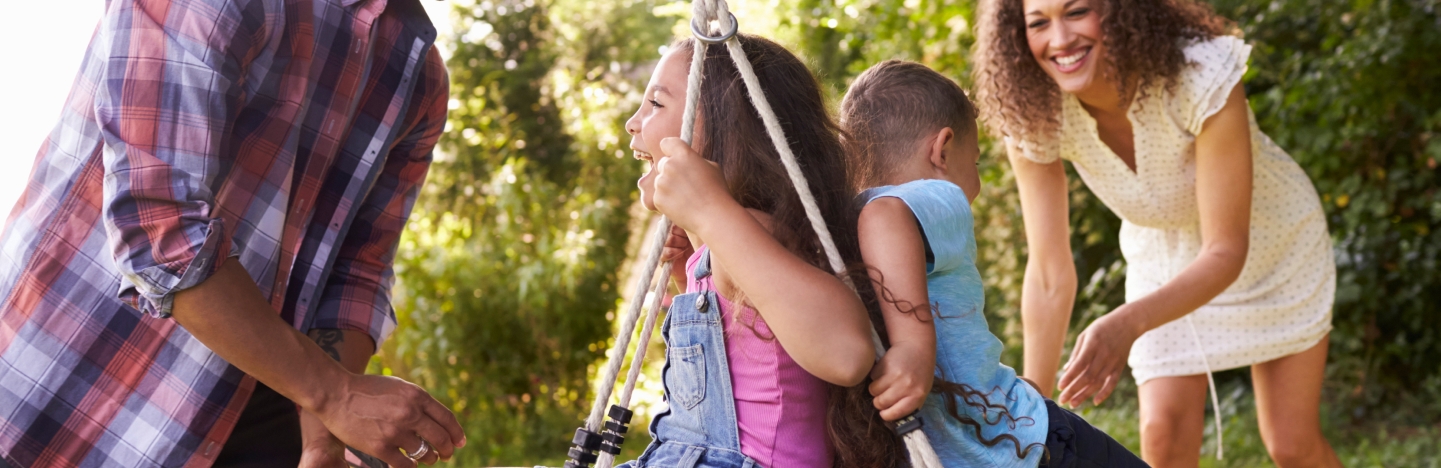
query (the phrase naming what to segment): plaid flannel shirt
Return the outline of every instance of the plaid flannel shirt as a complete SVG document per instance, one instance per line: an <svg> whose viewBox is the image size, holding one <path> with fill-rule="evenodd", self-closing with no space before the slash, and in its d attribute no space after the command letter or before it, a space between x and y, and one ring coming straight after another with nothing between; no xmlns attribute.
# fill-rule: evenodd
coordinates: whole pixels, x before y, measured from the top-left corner
<svg viewBox="0 0 1441 468"><path fill-rule="evenodd" d="M0 236L0 455L13 466L209 466L231 432L255 382L169 319L174 293L205 281L223 261L237 261L249 272L278 314L298 329L333 328L365 331L380 344L396 325L389 294L394 253L445 123L448 77L434 45L435 30L417 0L187 0L109 0L60 119L36 158L30 181Z"/></svg>

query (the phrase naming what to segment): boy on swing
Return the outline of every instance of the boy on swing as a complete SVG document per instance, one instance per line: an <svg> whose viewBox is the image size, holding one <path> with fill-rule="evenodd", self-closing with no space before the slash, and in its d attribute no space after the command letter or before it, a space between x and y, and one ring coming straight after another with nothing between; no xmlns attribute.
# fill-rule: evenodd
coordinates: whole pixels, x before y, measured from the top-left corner
<svg viewBox="0 0 1441 468"><path fill-rule="evenodd" d="M986 327L982 281L978 269L970 203L979 191L976 109L953 81L920 64L889 60L870 68L854 81L840 105L849 163L862 187L858 232L862 258L869 268L892 347L872 371L871 395L882 418L892 422L919 409L926 433L945 466L1048 467L1146 465L1113 439L1043 396L999 360L1003 345Z"/></svg>

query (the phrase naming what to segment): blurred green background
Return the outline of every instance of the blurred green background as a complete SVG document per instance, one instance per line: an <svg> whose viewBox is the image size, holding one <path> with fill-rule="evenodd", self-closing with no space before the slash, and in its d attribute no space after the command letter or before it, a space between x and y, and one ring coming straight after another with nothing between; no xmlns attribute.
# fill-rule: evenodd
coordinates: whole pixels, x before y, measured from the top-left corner
<svg viewBox="0 0 1441 468"><path fill-rule="evenodd" d="M450 0L453 34L446 38L452 82L448 129L397 258L396 307L401 326L372 363L372 371L401 376L422 385L457 412L470 440L453 466L561 464L572 432L589 409L592 378L613 337L613 320L630 290L634 256L652 218L636 205L635 180L645 167L631 158L623 123L636 109L652 65L677 34L688 33L689 3L642 0ZM1254 48L1245 85L1260 126L1307 170L1323 198L1340 270L1323 407L1323 427L1347 466L1441 466L1441 200L1437 190L1441 140L1441 3L1436 0L1214 0L1215 10L1236 21ZM848 81L871 64L891 57L920 61L970 87L968 59L974 39L974 2L899 0L732 0L743 31L772 37L807 59L837 102ZM1026 251L1014 183L1008 164L993 140L983 140L983 192L974 206L991 328L1007 343L1006 363L1020 363L1019 289ZM1119 221L1073 177L1072 242L1081 283L1071 335L1122 301L1125 270L1117 245ZM1247 371L1218 373L1226 427L1226 461L1216 462L1209 418L1203 466L1269 466L1256 426ZM1128 379L1109 402L1080 413L1137 450L1135 385ZM633 456L650 440L642 428L660 404L656 368L650 368L636 395L639 415L626 451Z"/></svg>

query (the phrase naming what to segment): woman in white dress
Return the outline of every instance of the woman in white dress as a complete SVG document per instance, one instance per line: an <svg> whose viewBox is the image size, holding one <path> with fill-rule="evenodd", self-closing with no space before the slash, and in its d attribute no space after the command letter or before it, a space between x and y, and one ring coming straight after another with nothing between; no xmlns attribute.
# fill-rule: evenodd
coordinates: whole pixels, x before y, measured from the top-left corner
<svg viewBox="0 0 1441 468"><path fill-rule="evenodd" d="M1074 406L1089 400L1098 404L1110 395L1128 361L1140 389L1142 457L1155 467L1198 466L1210 372L1251 366L1261 436L1278 467L1341 466L1319 428L1319 406L1336 280L1331 244L1317 192L1298 165L1257 128L1240 83L1251 47L1230 34L1231 24L1194 0L987 0L982 8L975 66L980 106L990 130L1005 137L1019 189L1029 251L1022 296L1025 349L1024 374L1051 395L1078 283L1069 245L1067 177L1060 160L1069 160L1090 190L1123 220L1119 241L1127 264L1126 303L1085 327L1060 378L1058 401Z"/></svg>

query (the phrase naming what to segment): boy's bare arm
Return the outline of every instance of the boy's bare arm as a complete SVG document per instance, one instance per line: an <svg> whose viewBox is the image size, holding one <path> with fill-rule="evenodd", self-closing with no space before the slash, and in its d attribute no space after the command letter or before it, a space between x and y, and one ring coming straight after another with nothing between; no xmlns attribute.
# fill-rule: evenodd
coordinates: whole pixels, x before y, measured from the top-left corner
<svg viewBox="0 0 1441 468"><path fill-rule="evenodd" d="M873 383L870 388L875 405L884 420L893 421L914 412L922 405L931 389L935 371L936 347L933 314L930 308L926 282L924 241L914 214L902 200L890 196L871 201L861 212L858 223L860 248L878 297L891 347L872 372Z"/></svg>

